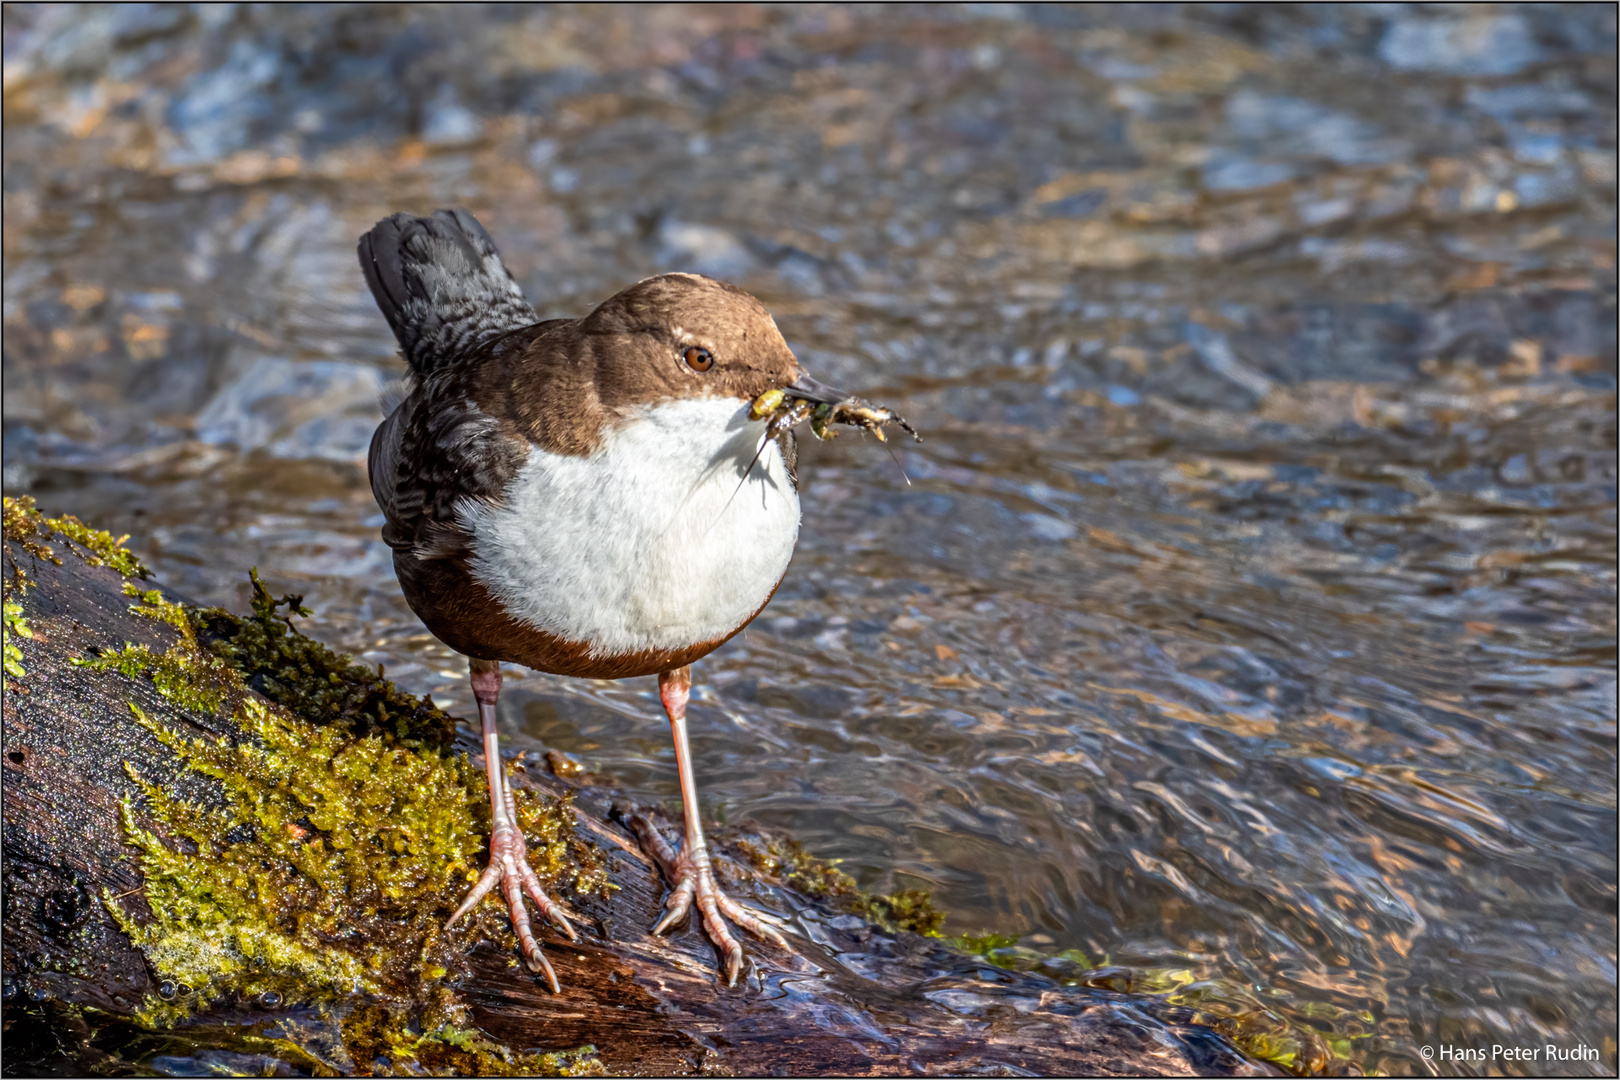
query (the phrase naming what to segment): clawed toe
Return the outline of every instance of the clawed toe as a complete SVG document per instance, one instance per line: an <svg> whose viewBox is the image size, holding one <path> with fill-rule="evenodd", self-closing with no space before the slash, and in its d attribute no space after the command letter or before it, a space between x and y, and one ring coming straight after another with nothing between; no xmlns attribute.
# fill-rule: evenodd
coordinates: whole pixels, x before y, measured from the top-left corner
<svg viewBox="0 0 1620 1080"><path fill-rule="evenodd" d="M709 867L682 858L680 862L682 873L666 906L666 913L653 932L660 935L670 926L685 919L694 903L698 909L705 932L721 953L726 985L734 986L746 954L727 922L727 918L756 936L787 949L787 940L765 920L770 917L740 904L719 888Z"/></svg>
<svg viewBox="0 0 1620 1080"><path fill-rule="evenodd" d="M692 904L696 891L696 878L688 876L683 878L672 875L672 880L677 882L666 902L663 915L651 932L654 936L661 936L670 931L684 928L689 922Z"/></svg>
<svg viewBox="0 0 1620 1080"><path fill-rule="evenodd" d="M646 815L638 814L628 820L646 850L658 863L672 886L662 917L652 930L653 935L661 935L684 924L696 905L706 933L720 951L727 986L734 986L745 956L744 949L726 922L728 918L747 931L784 949L791 948L778 928L787 925L776 916L743 905L726 894L716 883L706 845L676 853Z"/></svg>
<svg viewBox="0 0 1620 1080"><path fill-rule="evenodd" d="M573 941L578 941L577 934L560 906L546 894L536 874L527 862L526 844L520 831L509 828L498 828L492 836L489 865L446 924L446 930L454 925L499 884L526 964L532 974L543 975L554 993L560 992L560 984L532 930L529 914L524 904L525 893L536 904L543 916Z"/></svg>

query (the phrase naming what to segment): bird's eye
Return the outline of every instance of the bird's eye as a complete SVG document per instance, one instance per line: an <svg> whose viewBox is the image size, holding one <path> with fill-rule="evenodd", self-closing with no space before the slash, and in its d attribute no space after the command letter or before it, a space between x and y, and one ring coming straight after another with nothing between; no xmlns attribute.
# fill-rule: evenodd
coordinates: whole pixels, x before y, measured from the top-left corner
<svg viewBox="0 0 1620 1080"><path fill-rule="evenodd" d="M686 364L695 371L706 372L712 368L714 361L711 353L705 348L698 346L687 346L683 352L683 357Z"/></svg>

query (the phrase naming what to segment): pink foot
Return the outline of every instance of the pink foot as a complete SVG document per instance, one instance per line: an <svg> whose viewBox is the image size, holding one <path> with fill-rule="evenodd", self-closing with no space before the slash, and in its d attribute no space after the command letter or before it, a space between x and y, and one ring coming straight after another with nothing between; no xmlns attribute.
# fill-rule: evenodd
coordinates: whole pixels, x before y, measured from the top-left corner
<svg viewBox="0 0 1620 1080"><path fill-rule="evenodd" d="M687 919L695 899L705 931L721 952L727 987L734 985L745 955L742 947L725 921L727 917L756 936L772 942L785 950L791 948L777 928L782 922L774 916L748 908L731 898L716 884L706 845L675 853L647 815L637 813L628 820L645 849L659 864L673 888L665 903L665 914L651 932L658 936Z"/></svg>
<svg viewBox="0 0 1620 1080"><path fill-rule="evenodd" d="M510 789L505 787L506 816L504 821L498 819L491 838L489 865L446 924L447 930L478 904L498 883L501 887L526 964L531 972L544 975L554 993L561 992L558 980L531 929L530 918L523 901L525 892L534 901L543 916L564 932L571 941L578 941L578 937L560 906L545 893L537 876L527 862L526 841L520 829L506 823L518 821L515 805Z"/></svg>

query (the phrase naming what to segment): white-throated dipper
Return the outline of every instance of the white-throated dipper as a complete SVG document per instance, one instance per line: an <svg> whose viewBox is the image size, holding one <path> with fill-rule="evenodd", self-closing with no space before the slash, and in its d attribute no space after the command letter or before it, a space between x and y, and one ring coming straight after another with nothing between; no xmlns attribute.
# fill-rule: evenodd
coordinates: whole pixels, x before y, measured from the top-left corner
<svg viewBox="0 0 1620 1080"><path fill-rule="evenodd" d="M684 809L685 843L675 855L650 828L637 831L670 878L671 890L655 934L681 921L695 903L733 984L744 956L724 917L786 947L771 918L733 901L716 884L701 824L685 721L692 664L742 630L769 601L788 567L800 524L795 445L790 426L761 426L751 403L771 390L840 410L855 400L806 376L761 302L733 286L696 274L668 273L633 284L581 319L539 321L481 225L465 210L438 210L430 218L396 214L377 224L358 244L363 273L411 368L412 391L375 432L369 455L370 478L404 597L433 634L467 658L481 722L493 823L489 865L450 921L454 923L499 883L529 968L557 980L531 930L523 894L573 940L576 933L531 870L498 751L496 708L503 661L565 676L614 679L655 674L673 734Z"/></svg>

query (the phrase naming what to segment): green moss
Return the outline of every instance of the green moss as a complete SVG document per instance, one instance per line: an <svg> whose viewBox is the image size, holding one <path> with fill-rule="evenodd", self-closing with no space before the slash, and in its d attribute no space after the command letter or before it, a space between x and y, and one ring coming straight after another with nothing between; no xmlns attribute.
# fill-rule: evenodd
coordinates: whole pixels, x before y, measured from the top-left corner
<svg viewBox="0 0 1620 1080"><path fill-rule="evenodd" d="M344 1019L342 1029L344 1044L376 1051L368 1058L369 1070L376 1074L484 1076L599 1076L607 1074L592 1045L569 1051L541 1053L517 1053L495 1043L476 1030L449 1024L419 1033L388 1010L379 1009L357 1009Z"/></svg>
<svg viewBox="0 0 1620 1080"><path fill-rule="evenodd" d="M130 644L123 649L106 651L90 658L74 658L74 665L102 671L116 671L131 677L144 677L152 681L162 694L187 709L204 715L221 712L233 672L221 665L211 665L179 649L155 654L147 646Z"/></svg>
<svg viewBox="0 0 1620 1080"><path fill-rule="evenodd" d="M929 936L940 936L945 916L933 906L931 896L925 891L913 889L893 894L875 895L867 898L866 913L880 924Z"/></svg>
<svg viewBox="0 0 1620 1080"><path fill-rule="evenodd" d="M296 593L275 600L254 571L250 573L253 615L246 618L217 607L183 612L200 647L236 668L254 690L303 717L323 723L339 723L357 732L388 731L402 739L444 743L454 738L455 721L428 701L402 692L377 671L358 664L297 631L291 618L310 614Z"/></svg>
<svg viewBox="0 0 1620 1080"><path fill-rule="evenodd" d="M301 634L278 611L301 611L297 596L274 601L254 574L255 615L245 619L217 609L197 611L126 584L137 612L176 627L180 636L166 652L135 644L77 661L82 667L146 681L176 706L195 715L229 716L234 735L198 738L129 705L136 718L187 768L213 779L219 796L205 805L184 800L130 768L141 797L123 805L124 834L138 853L146 910L109 895L103 900L122 929L145 955L164 990L144 1003L137 1020L156 1029L198 1015L214 1002L259 999L346 1007L345 1051L362 1065L380 1056L403 1066L484 1074L561 1073L599 1068L588 1055L517 1055L462 1029L453 984L468 973L465 943L487 937L516 954L516 942L501 904L488 901L454 932L442 928L485 862L490 823L482 771L444 744L421 736L451 726L443 713ZM575 837L571 797L551 799L517 788L518 817L528 839L531 864L548 889L603 893L610 889L602 853Z"/></svg>
<svg viewBox="0 0 1620 1080"><path fill-rule="evenodd" d="M125 582L122 590L125 595L140 601L130 607L131 612L143 617L152 618L172 626L181 632L192 645L196 644L190 617L184 605L166 599L158 589L142 590L131 582Z"/></svg>
<svg viewBox="0 0 1620 1080"><path fill-rule="evenodd" d="M22 655L20 647L13 640L13 636L32 638L33 634L28 628L20 603L8 599L3 602L4 619L3 626L3 662L4 676L0 678L0 687L9 688L9 683L5 681L10 678L20 678L27 673L22 663Z"/></svg>
<svg viewBox="0 0 1620 1080"><path fill-rule="evenodd" d="M871 894L861 890L853 877L833 865L808 854L799 843L790 839L758 835L734 840L733 844L755 869L779 882L826 901L838 909L863 916L892 932L908 931L938 937L944 922L944 914L935 908L928 894L920 890L907 890L891 895Z"/></svg>
<svg viewBox="0 0 1620 1080"><path fill-rule="evenodd" d="M128 533L114 541L109 532L91 529L70 514L58 519L47 519L48 524L63 536L78 543L91 554L85 555L85 561L92 565L106 564L126 577L150 577L149 572L134 554L122 546L129 538Z"/></svg>
<svg viewBox="0 0 1620 1080"><path fill-rule="evenodd" d="M32 497L22 496L16 498L6 497L3 501L3 528L6 539L15 542L37 558L61 566L61 560L47 541L53 533L75 543L68 548L90 565L108 565L127 578L151 576L134 554L122 546L130 537L113 538L110 533L91 528L72 515L51 519L38 510ZM21 567L14 564L14 574L18 584L24 583Z"/></svg>
<svg viewBox="0 0 1620 1080"><path fill-rule="evenodd" d="M353 992L414 997L423 983L442 980L460 966L461 949L446 944L440 927L480 868L489 825L481 773L462 755L359 723L317 724L249 693L244 671L199 645L190 626L218 624L218 611L187 621L188 610L156 596L140 596L148 614L183 625L180 640L162 655L137 645L84 661L83 666L150 680L159 692L190 712L229 713L241 737L190 738L130 705L139 720L186 765L218 782L223 804L213 808L184 802L132 772L146 802L140 814L125 806L126 833L140 851L150 920L139 920L114 905L114 913L160 974L197 991L200 1000L271 992L286 1000L334 997ZM549 888L566 882L580 891L604 889L607 883L600 854L575 840L569 803L518 790L519 818L531 842L531 863ZM323 658L327 668L371 674L290 631L279 636L280 653ZM422 705L389 686L403 717ZM479 930L510 938L503 919ZM173 1011L166 1003L153 1003L153 1020ZM276 610L264 593L260 621Z"/></svg>
<svg viewBox="0 0 1620 1080"><path fill-rule="evenodd" d="M14 542L36 558L60 566L62 561L43 540L48 534L48 520L37 510L32 497L24 496L17 498L7 497L3 498L3 534L6 540ZM13 580L8 580L5 585L8 596L13 586L26 587L26 580L21 567L13 561Z"/></svg>
<svg viewBox="0 0 1620 1080"><path fill-rule="evenodd" d="M272 1007L251 1024L221 1023L203 1019L186 1024L182 1033L137 1031L126 1034L103 1065L118 1063L117 1075L179 1074L174 1065L188 1054L196 1075L226 1075L221 1060L210 1060L210 1051L255 1055L258 1075L374 1076L601 1076L606 1072L592 1045L566 1051L524 1052L502 1046L477 1029L452 1022L426 1025L409 1011L373 998L282 1011ZM168 1057L167 1068L154 1070L155 1057ZM235 1068L249 1064L237 1058Z"/></svg>
<svg viewBox="0 0 1620 1080"><path fill-rule="evenodd" d="M112 904L121 924L159 974L213 999L229 992L249 996L272 992L302 1000L321 1000L359 991L410 993L413 977L439 944L437 928L478 854L476 809L455 759L395 761L379 740L350 740L332 729L314 729L250 699L235 716L251 739L187 739L136 710L138 720L192 768L221 782L225 806L216 809L183 802L131 771L155 828L142 828L132 808L125 806L125 835L139 849L151 922L140 923Z"/></svg>

